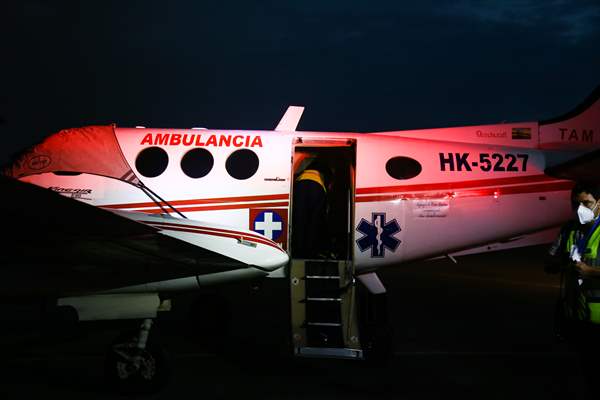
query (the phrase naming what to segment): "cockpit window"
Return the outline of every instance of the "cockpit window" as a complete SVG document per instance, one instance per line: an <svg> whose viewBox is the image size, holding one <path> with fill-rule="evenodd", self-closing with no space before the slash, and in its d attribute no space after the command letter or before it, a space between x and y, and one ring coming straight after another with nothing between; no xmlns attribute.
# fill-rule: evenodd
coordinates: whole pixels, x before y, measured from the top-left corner
<svg viewBox="0 0 600 400"><path fill-rule="evenodd" d="M246 149L235 150L226 160L226 171L234 178L240 180L244 180L250 178L257 172L259 165L259 158L252 150Z"/></svg>
<svg viewBox="0 0 600 400"><path fill-rule="evenodd" d="M421 164L417 161L413 159L408 157L398 156L399 157L394 157L388 160L386 164L386 170L389 176L396 179L401 180L409 179L414 177L420 174L422 170Z"/></svg>
<svg viewBox="0 0 600 400"><path fill-rule="evenodd" d="M136 169L142 176L150 178L156 177L162 174L167 168L169 160L168 155L164 149L157 147L150 147L141 151L138 155L135 162Z"/></svg>
<svg viewBox="0 0 600 400"><path fill-rule="evenodd" d="M200 178L205 176L212 170L214 163L214 159L212 155L208 150L201 148L195 148L186 153L181 160L181 169L188 177L195 178Z"/></svg>

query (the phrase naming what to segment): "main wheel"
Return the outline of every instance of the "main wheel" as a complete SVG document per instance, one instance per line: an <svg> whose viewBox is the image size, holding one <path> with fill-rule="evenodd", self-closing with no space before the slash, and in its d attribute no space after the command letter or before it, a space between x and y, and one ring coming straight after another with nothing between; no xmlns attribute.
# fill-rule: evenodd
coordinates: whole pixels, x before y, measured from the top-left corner
<svg viewBox="0 0 600 400"><path fill-rule="evenodd" d="M145 349L137 349L138 331L129 331L120 335L112 344L107 353L105 364L105 376L110 385L119 392L131 394L138 393L153 393L159 391L166 383L170 373L164 351L156 342L152 333L148 339Z"/></svg>

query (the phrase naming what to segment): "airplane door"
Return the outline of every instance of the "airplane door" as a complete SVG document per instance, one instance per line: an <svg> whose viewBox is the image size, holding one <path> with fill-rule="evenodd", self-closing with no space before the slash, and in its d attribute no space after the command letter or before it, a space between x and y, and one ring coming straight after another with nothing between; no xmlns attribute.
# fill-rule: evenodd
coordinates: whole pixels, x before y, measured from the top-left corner
<svg viewBox="0 0 600 400"><path fill-rule="evenodd" d="M318 140L298 138L293 148L290 217L290 231L288 247L291 251L291 266L290 271L292 340L295 356L321 356L345 358L363 358L359 337L354 278L353 250L354 234L353 230L355 178L355 140L325 139Z"/></svg>
<svg viewBox="0 0 600 400"><path fill-rule="evenodd" d="M351 261L353 256L353 229L355 177L355 140L344 139L314 140L298 138L293 148L292 179L290 214L290 231L288 247L291 251L291 258L312 259L330 259ZM320 177L309 173L316 168L321 172Z"/></svg>

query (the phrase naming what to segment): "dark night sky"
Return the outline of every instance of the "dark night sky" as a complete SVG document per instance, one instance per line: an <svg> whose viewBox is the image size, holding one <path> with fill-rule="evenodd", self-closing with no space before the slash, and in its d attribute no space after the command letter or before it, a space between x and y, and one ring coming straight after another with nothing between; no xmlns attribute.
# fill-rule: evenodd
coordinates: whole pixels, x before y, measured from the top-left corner
<svg viewBox="0 0 600 400"><path fill-rule="evenodd" d="M64 1L4 0L0 6L0 36L1 50L0 131L3 141L0 160L60 129L91 124L116 123L121 126L185 127L200 126L230 129L272 129L289 104L307 106L299 129L333 131L376 131L534 120L555 116L575 106L600 83L600 4L596 1L530 1L526 0L437 2L367 1L172 1Z"/></svg>

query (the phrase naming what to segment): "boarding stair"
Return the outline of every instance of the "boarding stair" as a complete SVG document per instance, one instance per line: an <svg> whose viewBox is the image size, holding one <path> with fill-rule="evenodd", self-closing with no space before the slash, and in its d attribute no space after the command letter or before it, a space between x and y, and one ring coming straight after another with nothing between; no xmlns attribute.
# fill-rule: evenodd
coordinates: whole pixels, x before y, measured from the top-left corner
<svg viewBox="0 0 600 400"><path fill-rule="evenodd" d="M290 272L292 339L295 356L304 357L321 357L363 359L363 354L359 338L356 291L352 262L343 260L309 259L292 259Z"/></svg>

